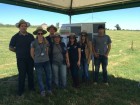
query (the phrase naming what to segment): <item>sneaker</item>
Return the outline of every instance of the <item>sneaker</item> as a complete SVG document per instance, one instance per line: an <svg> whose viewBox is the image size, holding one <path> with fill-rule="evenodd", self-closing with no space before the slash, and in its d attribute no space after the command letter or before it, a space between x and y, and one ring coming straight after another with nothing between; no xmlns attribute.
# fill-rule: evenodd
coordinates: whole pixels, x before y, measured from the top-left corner
<svg viewBox="0 0 140 105"><path fill-rule="evenodd" d="M41 94L41 96L44 96L42 97L46 96L46 92L44 91L42 91Z"/></svg>

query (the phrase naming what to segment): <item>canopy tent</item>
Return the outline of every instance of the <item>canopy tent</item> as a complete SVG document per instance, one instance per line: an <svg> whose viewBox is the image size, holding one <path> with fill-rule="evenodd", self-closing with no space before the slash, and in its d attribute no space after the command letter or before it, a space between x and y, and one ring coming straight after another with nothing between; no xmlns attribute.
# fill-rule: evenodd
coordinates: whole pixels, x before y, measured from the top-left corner
<svg viewBox="0 0 140 105"><path fill-rule="evenodd" d="M4 3L9 4L20 6L32 8L37 9L49 11L54 12L65 14L70 16L70 24L71 22L71 16L74 15L87 13L104 11L120 9L126 8L139 7L140 7L140 0L0 0L0 3Z"/></svg>
<svg viewBox="0 0 140 105"><path fill-rule="evenodd" d="M0 0L0 3L5 3L15 5L26 7L38 9L43 10L55 12L70 15L74 15L86 13L95 12L111 10L121 9L125 8L140 7L140 0Z"/></svg>

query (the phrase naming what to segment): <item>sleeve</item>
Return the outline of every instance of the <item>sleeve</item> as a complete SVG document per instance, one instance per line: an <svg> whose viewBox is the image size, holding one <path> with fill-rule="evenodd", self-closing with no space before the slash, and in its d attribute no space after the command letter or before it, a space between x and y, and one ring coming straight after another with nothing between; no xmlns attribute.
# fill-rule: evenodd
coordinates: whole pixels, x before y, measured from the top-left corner
<svg viewBox="0 0 140 105"><path fill-rule="evenodd" d="M36 42L32 41L31 46L31 48L35 48L35 43Z"/></svg>
<svg viewBox="0 0 140 105"><path fill-rule="evenodd" d="M78 48L81 48L81 46L79 42L77 45Z"/></svg>
<svg viewBox="0 0 140 105"><path fill-rule="evenodd" d="M107 44L108 44L112 43L111 39L108 35L108 39Z"/></svg>
<svg viewBox="0 0 140 105"><path fill-rule="evenodd" d="M9 47L14 48L16 47L16 36L13 36L10 41L9 46Z"/></svg>

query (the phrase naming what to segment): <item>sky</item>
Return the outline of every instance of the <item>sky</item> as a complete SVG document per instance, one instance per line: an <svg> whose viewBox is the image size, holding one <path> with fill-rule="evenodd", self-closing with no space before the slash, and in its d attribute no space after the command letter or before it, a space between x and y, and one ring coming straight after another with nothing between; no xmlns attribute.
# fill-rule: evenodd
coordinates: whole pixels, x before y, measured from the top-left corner
<svg viewBox="0 0 140 105"><path fill-rule="evenodd" d="M60 24L64 24L69 23L69 16L57 13L46 11L34 9L17 6L6 4L4 4L0 3L0 23L5 24L10 24L14 25L15 24L21 19L23 19L31 23L31 25L40 25L43 23L45 23L49 25L54 24L54 25L59 22ZM72 23L77 23L102 22L106 22L106 28L113 29L115 29L114 25L119 24L122 29L127 29L140 30L140 7L136 7L138 8L134 8L115 10L102 12L90 13L85 14L77 15L72 16Z"/></svg>

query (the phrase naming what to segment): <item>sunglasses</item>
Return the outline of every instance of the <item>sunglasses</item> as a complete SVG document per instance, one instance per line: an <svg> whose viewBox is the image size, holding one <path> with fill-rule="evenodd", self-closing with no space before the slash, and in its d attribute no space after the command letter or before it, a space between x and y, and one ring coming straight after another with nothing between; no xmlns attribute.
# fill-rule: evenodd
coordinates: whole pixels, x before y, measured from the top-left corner
<svg viewBox="0 0 140 105"><path fill-rule="evenodd" d="M37 35L43 35L43 33L37 33Z"/></svg>

